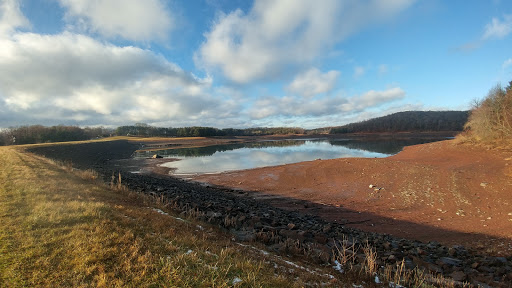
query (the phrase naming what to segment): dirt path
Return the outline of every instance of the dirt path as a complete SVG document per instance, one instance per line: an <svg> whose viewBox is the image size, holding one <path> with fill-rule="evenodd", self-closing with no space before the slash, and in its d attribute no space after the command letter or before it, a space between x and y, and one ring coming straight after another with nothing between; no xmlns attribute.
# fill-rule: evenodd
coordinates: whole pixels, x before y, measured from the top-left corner
<svg viewBox="0 0 512 288"><path fill-rule="evenodd" d="M423 241L437 241L448 245L463 244L491 254L512 255L512 150L487 150L448 141L406 147L404 151L392 157L381 159L370 159L352 158L328 160L319 160L294 164L194 177L196 181L211 183L217 185L261 192L254 197L274 198L274 206L311 213L328 220L343 223L351 227L373 232L386 233L401 237ZM281 197L306 200L322 204L317 210L299 206Z"/></svg>

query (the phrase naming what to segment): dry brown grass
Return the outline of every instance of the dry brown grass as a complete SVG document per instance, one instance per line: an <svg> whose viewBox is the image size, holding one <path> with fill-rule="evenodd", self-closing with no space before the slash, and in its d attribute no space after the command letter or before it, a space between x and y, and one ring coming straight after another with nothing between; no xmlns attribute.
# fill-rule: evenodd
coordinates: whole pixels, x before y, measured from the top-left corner
<svg viewBox="0 0 512 288"><path fill-rule="evenodd" d="M113 190L97 180L97 174L92 171L69 171L68 167L59 165L12 147L0 147L0 261L0 287L234 287L300 287L310 285L314 286L333 281L322 272L310 273L287 264L274 256L262 254L255 248L238 246L230 237L213 227L198 223L191 219L181 219L165 212L156 199L131 192L116 183Z"/></svg>
<svg viewBox="0 0 512 288"><path fill-rule="evenodd" d="M512 89L505 90L498 85L491 89L485 99L475 102L468 121L465 126L466 132L459 136L459 142L470 142L495 143L502 144L512 139Z"/></svg>
<svg viewBox="0 0 512 288"><path fill-rule="evenodd" d="M346 238L341 238L334 247L333 258L346 275L349 275L354 283L371 283L372 287L382 287L375 284L375 279L379 278L379 282L386 287L419 287L428 288L439 287L444 288L467 287L471 287L470 283L457 283L440 275L435 275L418 268L411 270L405 268L405 260L401 260L394 265L389 265L378 267L377 262L378 256L375 248L370 245L367 240L364 245L355 244ZM360 259L359 255L364 255L364 259Z"/></svg>

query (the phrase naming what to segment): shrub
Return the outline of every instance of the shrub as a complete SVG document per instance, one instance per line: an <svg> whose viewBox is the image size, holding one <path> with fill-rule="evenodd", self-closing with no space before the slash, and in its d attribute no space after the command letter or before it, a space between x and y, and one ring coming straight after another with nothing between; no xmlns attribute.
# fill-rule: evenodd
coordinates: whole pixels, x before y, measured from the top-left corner
<svg viewBox="0 0 512 288"><path fill-rule="evenodd" d="M502 140L512 139L512 90L509 85L505 91L499 84L490 90L486 98L480 101L476 101L472 110L468 121L465 126L466 131L477 141L486 142L490 142Z"/></svg>

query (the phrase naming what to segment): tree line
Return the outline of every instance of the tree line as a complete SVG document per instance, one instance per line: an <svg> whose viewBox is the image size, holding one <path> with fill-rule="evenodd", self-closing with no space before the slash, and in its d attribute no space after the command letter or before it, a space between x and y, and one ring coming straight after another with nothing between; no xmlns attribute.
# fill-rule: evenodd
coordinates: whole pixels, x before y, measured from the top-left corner
<svg viewBox="0 0 512 288"><path fill-rule="evenodd" d="M139 123L133 126L123 126L119 127L115 130L115 134L119 136L132 136L155 137L202 137L225 136L252 136L275 135L303 134L305 130L301 128L278 127L276 128L252 128L240 129L230 128L220 129L211 127L193 126L192 127L170 128L155 127L145 124Z"/></svg>
<svg viewBox="0 0 512 288"><path fill-rule="evenodd" d="M103 127L93 128L88 127L86 128L82 128L75 126L65 126L63 125L47 127L40 125L33 125L29 126L23 126L5 129L0 131L0 145L15 145L40 143L59 142L76 141L93 139L100 137L107 137L111 135L112 131Z"/></svg>
<svg viewBox="0 0 512 288"><path fill-rule="evenodd" d="M359 133L419 131L462 131L467 121L469 113L468 111L407 111L393 114L360 122L337 127L331 127L308 130L296 127L261 127L241 129L231 128L220 129L212 127L193 126L176 128L155 127L141 122L131 126L120 126L115 129L68 126L63 125L48 127L38 125L14 127L0 130L0 145L12 145L85 140L116 135L117 136L162 137L203 137L226 136L256 136L324 133L338 134L343 133ZM502 102L499 96L495 102ZM490 106L490 100L484 105ZM477 125L473 123L472 127L476 129ZM500 91L499 95L504 94Z"/></svg>
<svg viewBox="0 0 512 288"><path fill-rule="evenodd" d="M299 128L280 127L274 128L257 128L237 129L231 128L221 129L210 127L202 127L198 126L175 128L154 127L143 123L137 123L136 125L130 126L121 126L115 129L110 129L101 127L97 128L70 126L61 125L57 126L47 127L40 125L13 127L6 129L0 130L0 146L45 143L88 140L98 138L113 136L165 137L203 137L226 136L252 136L275 135L303 134L305 129Z"/></svg>
<svg viewBox="0 0 512 288"><path fill-rule="evenodd" d="M331 128L329 134L335 134L358 133L399 132L421 132L444 131L462 131L469 115L469 111L405 111L364 121Z"/></svg>

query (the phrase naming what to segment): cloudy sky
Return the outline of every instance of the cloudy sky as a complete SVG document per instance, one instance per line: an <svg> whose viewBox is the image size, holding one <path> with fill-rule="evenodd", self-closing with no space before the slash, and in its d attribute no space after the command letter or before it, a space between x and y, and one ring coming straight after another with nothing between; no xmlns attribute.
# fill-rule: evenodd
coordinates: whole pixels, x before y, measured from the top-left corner
<svg viewBox="0 0 512 288"><path fill-rule="evenodd" d="M506 85L512 78L512 1L370 0L263 0L259 1L207 0L0 0L0 127L34 124L52 125L109 126L131 125L141 122L163 127L202 126L226 127L297 126L308 128L339 125L405 110L467 110L474 99L482 98L496 84Z"/></svg>

